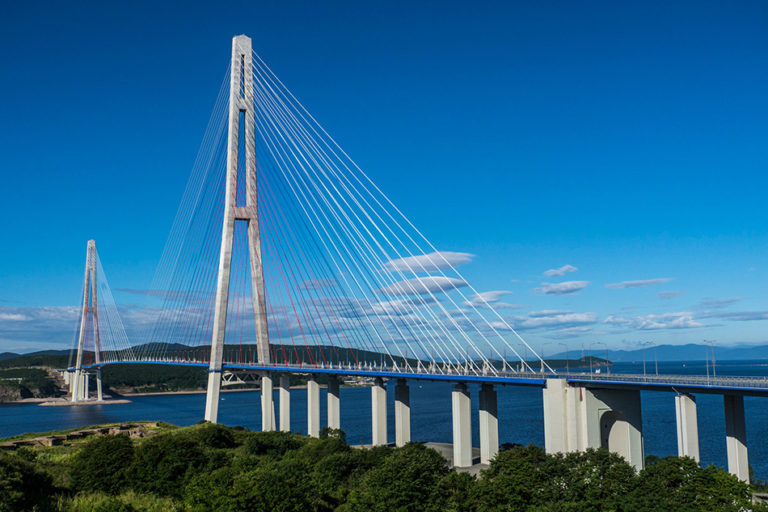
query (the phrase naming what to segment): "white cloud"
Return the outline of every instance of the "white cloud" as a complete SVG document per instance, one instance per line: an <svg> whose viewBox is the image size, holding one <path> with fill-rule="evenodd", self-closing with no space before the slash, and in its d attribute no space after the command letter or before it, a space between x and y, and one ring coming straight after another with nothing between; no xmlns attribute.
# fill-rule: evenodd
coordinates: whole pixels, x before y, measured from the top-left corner
<svg viewBox="0 0 768 512"><path fill-rule="evenodd" d="M643 287L651 286L653 285L666 283L672 280L672 278L655 278L653 279L642 280L626 281L619 282L607 284L606 283L605 287L611 289L638 288Z"/></svg>
<svg viewBox="0 0 768 512"><path fill-rule="evenodd" d="M705 325L699 322L694 319L694 314L690 312L673 312L675 313L652 314L633 317L622 317L610 315L605 319L605 323L616 326L634 329L643 330L678 329L704 327Z"/></svg>
<svg viewBox="0 0 768 512"><path fill-rule="evenodd" d="M597 322L597 315L594 313L555 312L554 312L553 314L542 316L530 316L515 323L516 328L530 329L544 327L569 327L588 324L593 324Z"/></svg>
<svg viewBox="0 0 768 512"><path fill-rule="evenodd" d="M446 292L461 287L467 286L466 282L460 279L440 276L427 276L423 277L418 277L394 283L376 290L380 293L392 295L420 295L432 293Z"/></svg>
<svg viewBox="0 0 768 512"><path fill-rule="evenodd" d="M487 307L490 303L494 303L500 300L504 296L512 293L511 291L503 290L499 290L495 291L491 291L481 292L474 295L462 305L468 306L483 307Z"/></svg>
<svg viewBox="0 0 768 512"><path fill-rule="evenodd" d="M534 289L538 293L548 295L566 295L575 293L585 288L589 285L589 281L566 281L559 283L551 283L545 282L541 284L541 287Z"/></svg>
<svg viewBox="0 0 768 512"><path fill-rule="evenodd" d="M578 268L569 264L567 264L559 268L554 269L550 269L544 272L544 275L550 277L559 277L564 275L568 273L574 272L578 270Z"/></svg>
<svg viewBox="0 0 768 512"><path fill-rule="evenodd" d="M30 320L31 318L26 315L18 313L0 313L0 321L21 321Z"/></svg>
<svg viewBox="0 0 768 512"><path fill-rule="evenodd" d="M475 255L468 253L444 251L437 251L432 253L389 260L383 264L383 270L390 272L395 272L404 271L416 273L424 273L453 268L462 264L471 262Z"/></svg>
<svg viewBox="0 0 768 512"><path fill-rule="evenodd" d="M528 313L528 316L533 318L540 317L547 317L568 314L573 312L569 310L540 310L538 311L532 311Z"/></svg>

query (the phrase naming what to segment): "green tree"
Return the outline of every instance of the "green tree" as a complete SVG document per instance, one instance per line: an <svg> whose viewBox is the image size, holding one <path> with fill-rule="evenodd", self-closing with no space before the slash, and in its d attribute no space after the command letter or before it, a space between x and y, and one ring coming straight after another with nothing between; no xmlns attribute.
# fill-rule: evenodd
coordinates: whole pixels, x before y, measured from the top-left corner
<svg viewBox="0 0 768 512"><path fill-rule="evenodd" d="M133 456L133 444L127 435L109 435L93 438L87 441L74 457L71 466L71 476L74 489L80 491L101 491L112 494L118 492L126 486L127 472L132 462Z"/></svg>
<svg viewBox="0 0 768 512"><path fill-rule="evenodd" d="M178 435L158 435L147 439L135 449L133 463L129 469L133 487L139 492L152 492L162 496L180 497L184 487L191 477L198 471L205 467L208 460L198 443Z"/></svg>
<svg viewBox="0 0 768 512"><path fill-rule="evenodd" d="M693 459L685 457L664 457L649 464L639 475L638 484L628 501L633 510L644 511L653 511L668 508L681 512L708 511L738 511L750 508L750 494L748 485L721 469L711 466L702 469Z"/></svg>
<svg viewBox="0 0 768 512"><path fill-rule="evenodd" d="M0 512L46 511L51 509L51 499L55 490L50 476L37 469L34 462L27 457L22 458L15 455L0 452Z"/></svg>
<svg viewBox="0 0 768 512"><path fill-rule="evenodd" d="M403 447L395 449L375 467L363 477L354 491L349 495L348 510L357 511L387 512L391 511L406 512L421 512L428 506L440 479L448 473L446 462L437 452L418 443L410 443Z"/></svg>

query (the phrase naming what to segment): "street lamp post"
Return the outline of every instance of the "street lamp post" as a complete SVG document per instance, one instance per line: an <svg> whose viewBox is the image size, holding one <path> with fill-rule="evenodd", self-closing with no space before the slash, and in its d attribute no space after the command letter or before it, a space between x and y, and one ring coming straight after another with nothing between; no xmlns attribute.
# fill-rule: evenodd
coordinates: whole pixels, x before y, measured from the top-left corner
<svg viewBox="0 0 768 512"><path fill-rule="evenodd" d="M605 343L598 341L599 342L594 342L589 345L590 359L590 373L592 373L592 363L593 359L592 348L594 345L598 345L600 344L604 345L605 348L606 346L606 367L607 365L607 346Z"/></svg>
<svg viewBox="0 0 768 512"><path fill-rule="evenodd" d="M540 368L541 373L544 373L544 356L545 352L544 351L544 347L547 345L552 344L552 342L543 342L541 346L541 352L540 356L541 360L541 370Z"/></svg>

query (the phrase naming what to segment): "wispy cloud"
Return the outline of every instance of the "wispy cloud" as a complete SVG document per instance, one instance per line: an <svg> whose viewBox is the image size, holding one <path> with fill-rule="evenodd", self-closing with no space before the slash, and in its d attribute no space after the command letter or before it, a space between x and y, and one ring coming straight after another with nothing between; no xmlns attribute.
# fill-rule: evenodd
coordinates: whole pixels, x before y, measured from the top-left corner
<svg viewBox="0 0 768 512"><path fill-rule="evenodd" d="M592 332L592 327L586 327L582 326L580 327L569 327L562 329L557 330L551 333L543 335L545 338L558 340L561 339L569 339L579 337L585 334Z"/></svg>
<svg viewBox="0 0 768 512"><path fill-rule="evenodd" d="M510 322L514 328L522 330L543 328L554 329L563 329L573 327L583 326L597 323L598 319L597 315L591 312L585 313L578 313L568 310L541 310L529 312L527 316L521 316L511 317Z"/></svg>
<svg viewBox="0 0 768 512"><path fill-rule="evenodd" d="M730 298L705 298L698 304L697 308L702 309L722 309L741 301L745 299L741 297L732 297Z"/></svg>
<svg viewBox="0 0 768 512"><path fill-rule="evenodd" d="M631 317L623 317L614 315L610 315L605 319L605 323L614 326L640 330L680 329L704 327L705 325L695 320L693 312L675 312L673 313L653 314Z"/></svg>
<svg viewBox="0 0 768 512"><path fill-rule="evenodd" d="M440 276L424 276L397 282L392 284L378 289L377 292L382 294L397 295L420 295L432 293L445 292L462 287L467 286L466 282L460 279Z"/></svg>
<svg viewBox="0 0 768 512"><path fill-rule="evenodd" d="M427 273L439 270L449 269L472 261L475 255L470 253L443 251L436 251L431 253L389 260L383 264L383 270L390 272L400 272Z"/></svg>
<svg viewBox="0 0 768 512"><path fill-rule="evenodd" d="M673 299L682 295L686 292L682 291L677 291L671 290L669 291L663 291L658 293L657 295L659 299L666 300Z"/></svg>
<svg viewBox="0 0 768 512"><path fill-rule="evenodd" d="M768 311L755 311L729 312L719 311L717 312L709 312L698 315L699 318L716 318L735 321L751 321L768 320Z"/></svg>
<svg viewBox="0 0 768 512"><path fill-rule="evenodd" d="M488 307L490 304L498 302L502 297L512 293L511 291L503 290L497 290L495 291L491 291L481 292L474 295L467 301L463 305L470 307L472 306L477 307Z"/></svg>
<svg viewBox="0 0 768 512"><path fill-rule="evenodd" d="M637 288L650 286L660 284L666 283L672 280L674 278L656 278L652 279L627 281L606 284L605 287L611 289Z"/></svg>
<svg viewBox="0 0 768 512"><path fill-rule="evenodd" d="M544 275L550 277L559 277L564 275L568 273L574 272L578 270L578 268L569 264L567 264L559 268L554 269L550 269L544 272Z"/></svg>
<svg viewBox="0 0 768 512"><path fill-rule="evenodd" d="M534 289L538 293L548 295L564 295L573 294L585 288L589 285L589 281L566 281L559 283L550 283L546 282L542 283L540 287Z"/></svg>

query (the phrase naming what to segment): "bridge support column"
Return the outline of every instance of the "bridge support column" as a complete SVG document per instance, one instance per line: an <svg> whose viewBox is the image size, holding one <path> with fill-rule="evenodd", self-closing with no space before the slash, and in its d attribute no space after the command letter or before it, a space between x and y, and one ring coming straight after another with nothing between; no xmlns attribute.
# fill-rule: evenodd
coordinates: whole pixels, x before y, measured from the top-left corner
<svg viewBox="0 0 768 512"><path fill-rule="evenodd" d="M89 376L88 372L83 374L82 385L82 396L81 394L82 400L83 400L87 401L89 397Z"/></svg>
<svg viewBox="0 0 768 512"><path fill-rule="evenodd" d="M382 378L376 378L374 384L371 389L372 395L372 443L374 446L387 445L387 424L386 389Z"/></svg>
<svg viewBox="0 0 768 512"><path fill-rule="evenodd" d="M290 376L287 374L281 374L279 381L279 407L280 423L279 427L282 432L290 432Z"/></svg>
<svg viewBox="0 0 768 512"><path fill-rule="evenodd" d="M471 424L471 402L469 393L466 384L462 383L456 384L452 393L452 414L453 436L453 465L456 467L468 467L472 466L472 447Z"/></svg>
<svg viewBox="0 0 768 512"><path fill-rule="evenodd" d="M749 482L749 477L748 454L746 440L746 431L744 405L744 401L743 396L735 395L724 395L727 456L729 472L745 482Z"/></svg>
<svg viewBox="0 0 768 512"><path fill-rule="evenodd" d="M492 459L497 455L499 447L498 430L497 399L497 395L492 384L482 384L479 396L479 424L481 464L489 464Z"/></svg>
<svg viewBox="0 0 768 512"><path fill-rule="evenodd" d="M543 394L545 429L545 445L547 453L570 452L602 447L620 455L639 470L644 467L644 462L640 392L632 390L595 389L569 386L565 379L548 379Z"/></svg>
<svg viewBox="0 0 768 512"><path fill-rule="evenodd" d="M700 462L699 444L697 420L697 407L695 397L688 394L677 394L675 399L678 451L678 455L682 457L685 456L693 458L695 461Z"/></svg>
<svg viewBox="0 0 768 512"><path fill-rule="evenodd" d="M330 375L328 379L327 406L327 425L329 428L338 429L340 428L340 402L339 379L336 375Z"/></svg>
<svg viewBox="0 0 768 512"><path fill-rule="evenodd" d="M273 380L270 373L267 372L261 375L261 383L260 388L261 396L262 418L262 431L271 431L275 430L274 406L273 393Z"/></svg>
<svg viewBox="0 0 768 512"><path fill-rule="evenodd" d="M80 389L79 391L80 381L80 370L75 370L72 374L70 378L69 386L71 394L71 402L79 402L79 397Z"/></svg>
<svg viewBox="0 0 768 512"><path fill-rule="evenodd" d="M96 380L97 386L97 400L99 401L103 401L102 379L101 372L101 367L97 368Z"/></svg>
<svg viewBox="0 0 768 512"><path fill-rule="evenodd" d="M398 379L395 389L395 442L398 447L403 446L411 440L410 406L409 388L406 379Z"/></svg>
<svg viewBox="0 0 768 512"><path fill-rule="evenodd" d="M312 437L319 437L320 425L320 405L319 401L320 397L319 385L315 377L311 376L307 383L308 424L308 429L307 434Z"/></svg>

